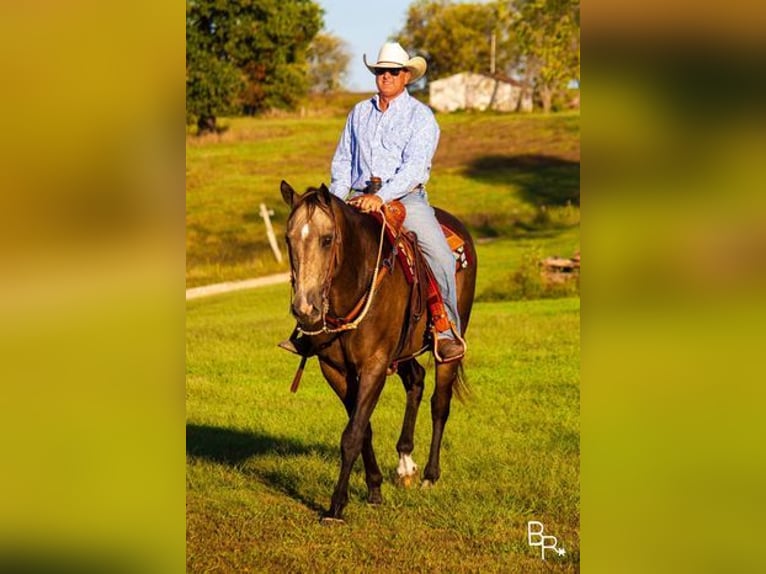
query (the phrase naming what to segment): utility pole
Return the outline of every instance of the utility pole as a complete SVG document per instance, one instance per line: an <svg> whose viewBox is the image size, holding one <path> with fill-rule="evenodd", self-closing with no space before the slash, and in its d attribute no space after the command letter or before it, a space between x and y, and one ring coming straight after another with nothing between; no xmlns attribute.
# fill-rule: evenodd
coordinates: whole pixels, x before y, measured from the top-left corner
<svg viewBox="0 0 766 574"><path fill-rule="evenodd" d="M260 203L260 215L264 220L266 227L268 240L277 262L282 263L282 256L276 241L275 234L269 217L274 214L273 210L268 210L264 203Z"/></svg>
<svg viewBox="0 0 766 574"><path fill-rule="evenodd" d="M493 77L495 75L496 63L495 64L496 42L496 35L494 31L492 31L491 34L490 60L490 73Z"/></svg>

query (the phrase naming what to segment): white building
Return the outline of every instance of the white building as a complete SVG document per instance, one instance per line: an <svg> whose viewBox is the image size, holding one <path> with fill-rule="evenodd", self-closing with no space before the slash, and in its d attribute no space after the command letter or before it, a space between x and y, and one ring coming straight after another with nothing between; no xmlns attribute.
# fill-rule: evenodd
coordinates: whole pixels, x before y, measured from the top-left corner
<svg viewBox="0 0 766 574"><path fill-rule="evenodd" d="M476 73L466 72L429 82L429 94L431 107L440 112L450 112L458 110L478 110L483 111L487 109L508 112L517 111L532 112L532 98L530 93L523 94L521 84L509 78L495 77Z"/></svg>

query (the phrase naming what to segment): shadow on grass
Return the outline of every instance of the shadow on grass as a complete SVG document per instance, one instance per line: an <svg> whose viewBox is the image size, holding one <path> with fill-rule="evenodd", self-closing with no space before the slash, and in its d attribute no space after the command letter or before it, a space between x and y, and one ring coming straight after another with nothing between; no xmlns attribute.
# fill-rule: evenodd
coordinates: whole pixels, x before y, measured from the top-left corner
<svg viewBox="0 0 766 574"><path fill-rule="evenodd" d="M511 185L519 189L523 200L534 206L563 206L570 204L579 206L580 196L580 162L557 157L539 154L523 154L519 155L490 155L477 158L468 165L464 172L466 176L483 182Z"/></svg>
<svg viewBox="0 0 766 574"><path fill-rule="evenodd" d="M323 457L336 457L339 449L323 444L307 444L288 437L277 437L255 432L245 432L237 430L191 424L186 426L186 449L187 455L204 458L211 461L232 466L238 465L251 457L267 455L294 456L317 454Z"/></svg>
<svg viewBox="0 0 766 574"><path fill-rule="evenodd" d="M252 457L278 456L287 458L314 455L318 455L324 458L338 458L339 449L323 444L309 444L287 437L277 437L257 432L245 432L237 430L190 424L186 428L186 456L201 458L236 468ZM300 478L287 473L255 470L254 474L271 487L280 491L319 514L323 509L320 504L305 495L299 488Z"/></svg>

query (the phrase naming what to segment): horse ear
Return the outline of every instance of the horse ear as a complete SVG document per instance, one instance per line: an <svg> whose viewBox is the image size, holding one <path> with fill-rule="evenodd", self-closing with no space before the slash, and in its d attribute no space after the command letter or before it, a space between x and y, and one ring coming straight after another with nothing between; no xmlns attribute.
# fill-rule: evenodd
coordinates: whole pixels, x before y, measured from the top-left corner
<svg viewBox="0 0 766 574"><path fill-rule="evenodd" d="M318 190L318 194L321 202L329 206L331 203L331 194L329 190L323 182Z"/></svg>
<svg viewBox="0 0 766 574"><path fill-rule="evenodd" d="M288 206L293 206L295 199L295 191L286 181L282 180L281 185L281 194L284 200Z"/></svg>

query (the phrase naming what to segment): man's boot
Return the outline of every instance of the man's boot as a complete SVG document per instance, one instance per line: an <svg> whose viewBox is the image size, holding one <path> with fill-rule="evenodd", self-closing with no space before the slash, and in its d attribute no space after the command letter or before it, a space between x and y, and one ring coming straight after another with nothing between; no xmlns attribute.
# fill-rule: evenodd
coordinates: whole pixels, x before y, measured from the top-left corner
<svg viewBox="0 0 766 574"><path fill-rule="evenodd" d="M465 348L461 341L454 338L448 338L439 338L437 342L437 354L440 361L445 363L457 360L463 357L465 353Z"/></svg>
<svg viewBox="0 0 766 574"><path fill-rule="evenodd" d="M297 329L296 329L287 340L282 341L278 343L278 347L298 355L307 357L311 355L311 345L306 336L299 337Z"/></svg>

